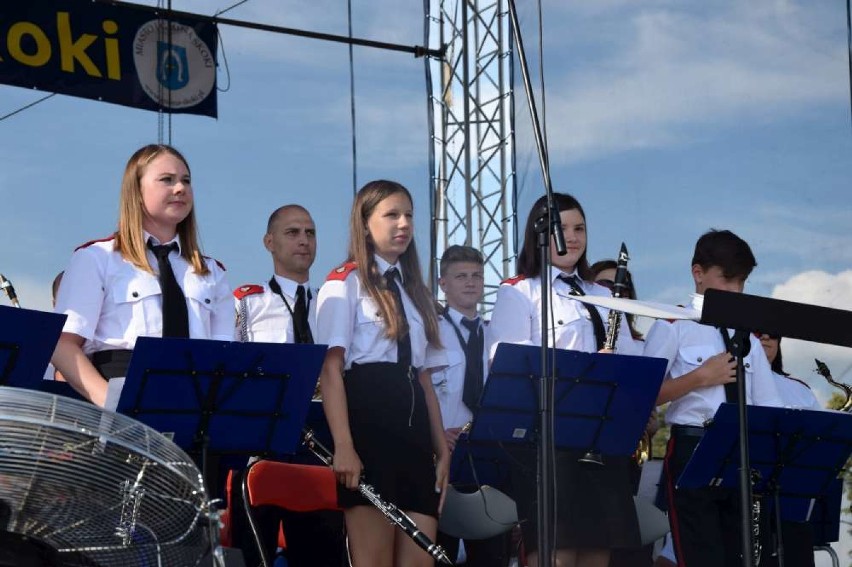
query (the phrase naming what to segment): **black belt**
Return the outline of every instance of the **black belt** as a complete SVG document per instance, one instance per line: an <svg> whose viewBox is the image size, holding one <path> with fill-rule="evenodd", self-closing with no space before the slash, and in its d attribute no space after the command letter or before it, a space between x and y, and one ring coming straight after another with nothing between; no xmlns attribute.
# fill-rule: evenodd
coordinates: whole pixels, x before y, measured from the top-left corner
<svg viewBox="0 0 852 567"><path fill-rule="evenodd" d="M360 368L362 369L369 366L373 366L373 368L383 368L390 369L396 367L400 368L403 374L410 375L416 378L419 376L420 370L419 368L412 366L407 366L394 362L370 362L368 363L352 363L351 368L350 369L354 371Z"/></svg>
<svg viewBox="0 0 852 567"><path fill-rule="evenodd" d="M705 431L705 427L675 424L672 424L670 429L671 433L674 437L703 437Z"/></svg>
<svg viewBox="0 0 852 567"><path fill-rule="evenodd" d="M108 379L119 377L125 377L127 372L133 351L131 350L121 349L119 350L109 350L99 351L92 354L91 359L92 363L101 375Z"/></svg>

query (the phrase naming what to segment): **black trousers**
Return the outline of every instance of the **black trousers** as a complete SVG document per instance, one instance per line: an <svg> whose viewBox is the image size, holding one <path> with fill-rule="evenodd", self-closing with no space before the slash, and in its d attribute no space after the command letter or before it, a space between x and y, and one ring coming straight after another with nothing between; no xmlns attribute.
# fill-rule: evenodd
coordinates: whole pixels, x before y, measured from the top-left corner
<svg viewBox="0 0 852 567"><path fill-rule="evenodd" d="M259 535L263 544L262 549L269 565L273 564L278 544L279 525L283 525L287 546L284 555L289 567L344 567L348 565L342 512L330 510L311 512L293 512L274 506L252 507L252 512ZM246 567L256 567L262 564L260 553L250 527L241 495L242 471L232 476L231 491L231 522L232 546L242 550Z"/></svg>
<svg viewBox="0 0 852 567"><path fill-rule="evenodd" d="M672 429L665 460L666 491L672 536L679 567L733 567L741 564L741 521L736 491L716 488L684 489L675 489L675 484L701 438L701 428L675 426Z"/></svg>
<svg viewBox="0 0 852 567"><path fill-rule="evenodd" d="M810 522L790 522L782 520L781 524L784 553L784 562L786 566L801 567L814 567L815 563L813 547L813 532ZM771 544L770 548L764 548L761 559L760 567L775 567L779 565L776 549L777 539L774 520L773 518Z"/></svg>

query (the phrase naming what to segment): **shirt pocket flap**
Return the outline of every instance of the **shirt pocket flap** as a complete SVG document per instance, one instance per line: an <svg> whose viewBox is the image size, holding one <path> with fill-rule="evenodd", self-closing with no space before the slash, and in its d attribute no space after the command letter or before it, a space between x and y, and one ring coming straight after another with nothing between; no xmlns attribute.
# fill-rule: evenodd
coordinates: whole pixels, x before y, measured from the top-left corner
<svg viewBox="0 0 852 567"><path fill-rule="evenodd" d="M708 345L701 345L695 346L682 347L680 354L681 358L688 364L694 366L700 366L710 358L720 353L719 351Z"/></svg>
<svg viewBox="0 0 852 567"><path fill-rule="evenodd" d="M211 282L198 278L187 278L184 283L184 294L186 298L192 300L209 310L214 309L215 285Z"/></svg>
<svg viewBox="0 0 852 567"><path fill-rule="evenodd" d="M116 303L132 303L137 302L143 299L161 294L160 286L157 279L149 274L145 273L117 279L113 288Z"/></svg>
<svg viewBox="0 0 852 567"><path fill-rule="evenodd" d="M356 315L356 324L377 324L382 323L381 313L378 306L372 298L368 297L360 297L357 304Z"/></svg>

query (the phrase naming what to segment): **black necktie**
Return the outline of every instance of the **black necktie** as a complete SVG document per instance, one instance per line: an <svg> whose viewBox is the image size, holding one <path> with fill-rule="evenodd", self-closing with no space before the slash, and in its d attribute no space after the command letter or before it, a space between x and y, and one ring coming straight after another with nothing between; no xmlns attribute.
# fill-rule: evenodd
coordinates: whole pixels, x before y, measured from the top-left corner
<svg viewBox="0 0 852 567"><path fill-rule="evenodd" d="M168 245L154 245L152 240L148 240L148 247L154 254L158 261L159 280L162 296L162 337L189 338L189 331L188 314L185 296L175 277L171 264L168 258L170 252L178 249L177 243L172 243Z"/></svg>
<svg viewBox="0 0 852 567"><path fill-rule="evenodd" d="M592 323L598 351L602 349L605 339L606 333L602 318L597 309L592 305L585 305L590 317ZM569 285L575 295L582 296L586 295L575 276L560 275L559 279Z"/></svg>
<svg viewBox="0 0 852 567"><path fill-rule="evenodd" d="M730 403L737 403L739 398L739 391L737 381L723 384L725 392L726 401ZM727 329L723 328L719 328L727 352L732 354L734 349L731 338L728 333Z"/></svg>
<svg viewBox="0 0 852 567"><path fill-rule="evenodd" d="M309 325L308 314L308 304L306 291L304 285L298 285L296 293L296 301L293 313L293 325L295 338L295 342L305 344L313 344L313 339L311 330Z"/></svg>
<svg viewBox="0 0 852 567"><path fill-rule="evenodd" d="M462 318L461 322L469 331L469 337L465 347L465 357L466 361L463 394L463 402L472 411L477 407L483 390L483 341L481 327L479 318L473 319Z"/></svg>
<svg viewBox="0 0 852 567"><path fill-rule="evenodd" d="M396 281L399 276L399 271L395 268L391 268L385 272L385 277L387 288L393 293L401 322L405 321L405 312L400 289ZM397 340L398 351L397 356L397 363L410 368L412 361L410 334L406 329L403 334Z"/></svg>

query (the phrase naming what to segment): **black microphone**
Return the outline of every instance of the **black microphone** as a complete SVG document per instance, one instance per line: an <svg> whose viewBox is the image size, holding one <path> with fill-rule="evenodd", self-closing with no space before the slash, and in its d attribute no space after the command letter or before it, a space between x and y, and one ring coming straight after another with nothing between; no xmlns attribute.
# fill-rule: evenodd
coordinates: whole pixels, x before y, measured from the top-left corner
<svg viewBox="0 0 852 567"><path fill-rule="evenodd" d="M9 298L9 299L14 306L19 308L21 307L16 294L15 290L10 281L0 274L0 288L2 288Z"/></svg>
<svg viewBox="0 0 852 567"><path fill-rule="evenodd" d="M562 221L558 210L555 206L550 209L550 221L551 229L555 244L557 255L564 256L567 252L564 234L562 227Z"/></svg>

